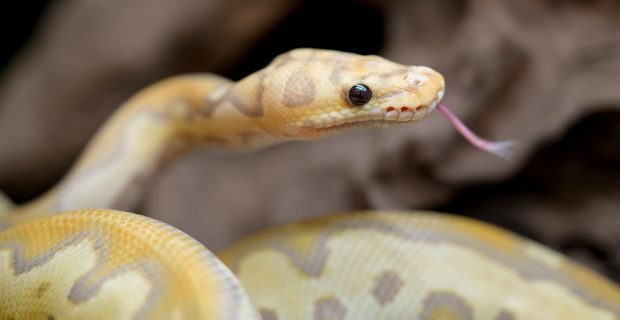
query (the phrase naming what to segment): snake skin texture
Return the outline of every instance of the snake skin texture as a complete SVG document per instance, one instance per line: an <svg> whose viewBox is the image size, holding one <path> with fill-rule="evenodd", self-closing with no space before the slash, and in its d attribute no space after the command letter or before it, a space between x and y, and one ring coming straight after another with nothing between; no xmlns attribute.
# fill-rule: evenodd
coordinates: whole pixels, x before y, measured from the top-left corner
<svg viewBox="0 0 620 320"><path fill-rule="evenodd" d="M620 319L620 292L614 284L551 250L493 226L465 218L437 213L374 211L331 216L268 230L238 243L220 256L237 276L264 319L466 319Z"/></svg>
<svg viewBox="0 0 620 320"><path fill-rule="evenodd" d="M256 316L244 291L230 271L212 254L192 238L166 224L138 215L115 211L88 210L69 212L24 223L0 234L0 318L9 319L204 319L244 319Z"/></svg>
<svg viewBox="0 0 620 320"><path fill-rule="evenodd" d="M620 290L617 285L551 250L489 225L441 213L376 211L334 215L267 230L238 243L218 257L184 233L164 223L123 211L137 207L150 176L185 152L202 146L217 149L251 150L291 140L317 139L351 129L402 125L424 120L439 104L445 92L444 78L431 68L396 64L380 57L313 49L298 49L278 56L270 65L236 82L209 73L174 77L148 87L128 100L102 127L67 176L50 191L30 203L12 208L4 203L0 209L0 319L281 319L482 319L499 320L522 319L599 319L620 320Z"/></svg>

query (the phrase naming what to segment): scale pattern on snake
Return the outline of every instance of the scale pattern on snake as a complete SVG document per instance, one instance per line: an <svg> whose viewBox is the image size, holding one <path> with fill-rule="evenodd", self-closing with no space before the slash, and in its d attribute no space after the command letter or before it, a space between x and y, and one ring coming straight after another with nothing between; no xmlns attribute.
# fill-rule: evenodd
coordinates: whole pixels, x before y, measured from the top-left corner
<svg viewBox="0 0 620 320"><path fill-rule="evenodd" d="M68 175L52 190L30 203L3 212L0 221L0 319L255 319L496 319L620 319L620 290L614 283L548 249L492 226L454 216L416 212L371 212L330 216L270 230L245 240L219 256L226 265L195 240L164 223L130 213L92 208L129 210L137 205L150 176L185 151L201 146L226 149L254 149L285 141L321 138L352 128L387 127L424 120L437 107L445 114L447 109L440 104L445 89L443 76L428 67L402 66L379 57L313 49L297 49L279 56L265 68L237 82L209 74L186 75L165 80L146 89L129 99L97 134Z"/></svg>

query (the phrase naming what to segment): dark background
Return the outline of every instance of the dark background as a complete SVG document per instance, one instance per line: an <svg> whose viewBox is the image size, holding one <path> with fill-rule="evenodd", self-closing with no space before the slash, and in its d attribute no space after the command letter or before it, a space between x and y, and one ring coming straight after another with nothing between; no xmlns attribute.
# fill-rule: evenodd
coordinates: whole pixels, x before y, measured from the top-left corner
<svg viewBox="0 0 620 320"><path fill-rule="evenodd" d="M37 28L41 17L49 6L51 1L35 1L30 3L24 2L14 3L9 10L3 10L0 21L3 43L2 49L0 53L0 57L2 65L3 72L23 48Z"/></svg>

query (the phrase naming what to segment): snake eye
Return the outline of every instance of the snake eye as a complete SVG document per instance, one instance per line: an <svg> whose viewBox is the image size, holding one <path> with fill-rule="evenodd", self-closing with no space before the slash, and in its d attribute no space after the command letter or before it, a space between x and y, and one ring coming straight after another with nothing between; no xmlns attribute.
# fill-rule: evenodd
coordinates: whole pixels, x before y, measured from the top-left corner
<svg viewBox="0 0 620 320"><path fill-rule="evenodd" d="M352 86L348 92L348 96L350 103L356 106L361 106L367 103L372 97L372 92L369 87L363 84L357 84Z"/></svg>

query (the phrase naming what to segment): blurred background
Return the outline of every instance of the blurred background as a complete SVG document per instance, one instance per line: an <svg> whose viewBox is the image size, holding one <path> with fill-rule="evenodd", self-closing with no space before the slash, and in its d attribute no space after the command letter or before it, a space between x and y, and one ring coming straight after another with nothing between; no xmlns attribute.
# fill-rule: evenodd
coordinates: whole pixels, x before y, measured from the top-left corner
<svg viewBox="0 0 620 320"><path fill-rule="evenodd" d="M179 159L152 180L140 207L132 210L173 224L216 251L245 235L266 227L329 213L373 208L441 210L485 220L546 244L620 281L620 2L613 0L375 0L312 1L290 0L209 0L56 1L21 4L3 12L0 97L0 189L17 202L29 201L51 187L67 171L94 132L121 103L139 89L162 78L185 72L215 72L236 80L266 65L275 55L296 47L314 47L381 55L400 63L427 65L445 74L447 85L446 103L477 133L493 140L520 138L522 144L514 158L507 162L469 146L439 114L420 124L403 128L355 133L308 143L288 143L248 155L224 156L200 149Z"/></svg>

